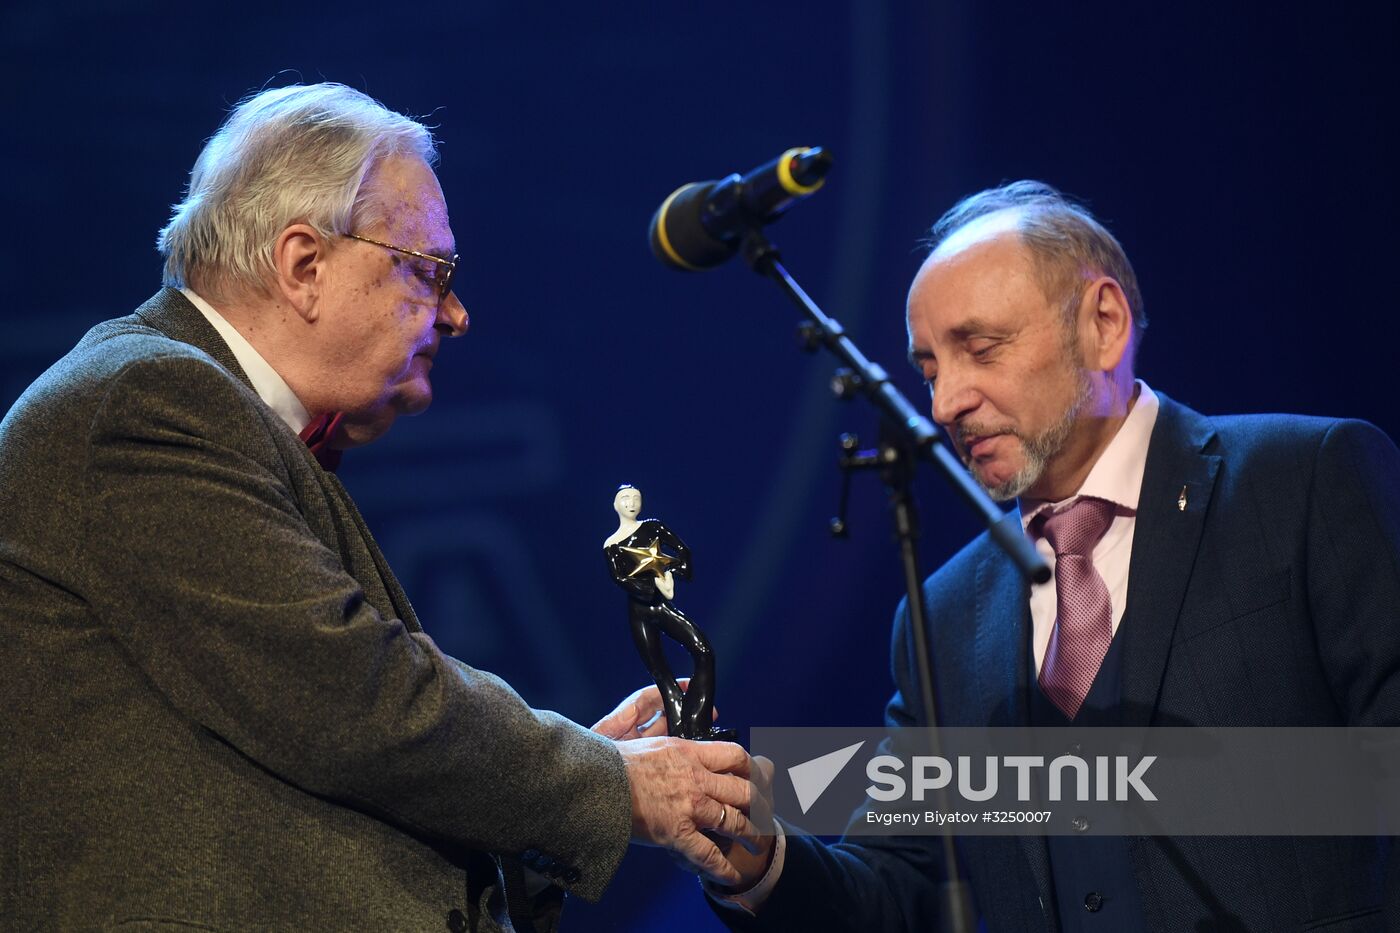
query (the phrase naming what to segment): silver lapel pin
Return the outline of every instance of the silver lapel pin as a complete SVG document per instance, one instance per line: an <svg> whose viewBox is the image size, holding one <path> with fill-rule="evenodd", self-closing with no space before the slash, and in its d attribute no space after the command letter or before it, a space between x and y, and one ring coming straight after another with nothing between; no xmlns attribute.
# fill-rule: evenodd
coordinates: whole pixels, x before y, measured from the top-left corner
<svg viewBox="0 0 1400 933"><path fill-rule="evenodd" d="M1184 484L1179 494L1177 502L1178 510L1184 512L1187 505L1187 488Z"/></svg>

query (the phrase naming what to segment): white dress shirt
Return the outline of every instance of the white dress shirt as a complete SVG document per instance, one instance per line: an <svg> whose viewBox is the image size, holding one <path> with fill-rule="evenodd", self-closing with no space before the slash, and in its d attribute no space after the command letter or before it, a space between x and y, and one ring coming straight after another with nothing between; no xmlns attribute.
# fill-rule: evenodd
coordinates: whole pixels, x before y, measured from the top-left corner
<svg viewBox="0 0 1400 933"><path fill-rule="evenodd" d="M217 311L204 299L187 286L179 290L204 316L224 340L238 363L248 377L256 393L295 433L299 434L311 421L310 414L284 380L245 338Z"/></svg>

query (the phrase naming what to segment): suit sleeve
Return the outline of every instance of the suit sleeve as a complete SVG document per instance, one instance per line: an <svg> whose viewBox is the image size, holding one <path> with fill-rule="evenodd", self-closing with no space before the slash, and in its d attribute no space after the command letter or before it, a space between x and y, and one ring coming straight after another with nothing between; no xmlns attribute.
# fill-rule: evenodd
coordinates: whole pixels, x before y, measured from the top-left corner
<svg viewBox="0 0 1400 933"><path fill-rule="evenodd" d="M840 933L899 933L938 930L945 871L940 839L936 836L880 836L844 837L840 843L827 843L818 838L790 831L786 833L785 865L770 895L753 916L718 907L715 913L734 930L746 931L828 930ZM905 603L896 612L892 645L892 667L897 690L886 708L886 725L892 728L920 726L914 705L918 696L912 639ZM864 807L855 813L849 826L864 822Z"/></svg>
<svg viewBox="0 0 1400 933"><path fill-rule="evenodd" d="M1351 726L1400 727L1400 453L1385 435L1365 422L1339 422L1328 431L1319 447L1310 498L1308 549L1308 600L1332 692Z"/></svg>
<svg viewBox="0 0 1400 933"><path fill-rule="evenodd" d="M1310 496L1307 583L1310 608L1331 691L1351 727L1400 727L1400 452L1385 434L1365 422L1341 421L1328 430L1318 450ZM1391 838L1386 867L1386 915L1389 928L1400 929L1400 855L1395 838Z"/></svg>
<svg viewBox="0 0 1400 933"><path fill-rule="evenodd" d="M448 658L427 636L375 611L336 553L313 534L294 498L285 467L249 394L205 360L175 356L130 363L113 381L91 424L85 475L83 562L89 598L102 623L152 685L180 713L279 778L318 796L367 812L422 838L510 855L537 848L577 870L559 883L591 900L599 897L625 851L630 831L630 797L624 767L612 743L553 713L531 709L503 680Z"/></svg>

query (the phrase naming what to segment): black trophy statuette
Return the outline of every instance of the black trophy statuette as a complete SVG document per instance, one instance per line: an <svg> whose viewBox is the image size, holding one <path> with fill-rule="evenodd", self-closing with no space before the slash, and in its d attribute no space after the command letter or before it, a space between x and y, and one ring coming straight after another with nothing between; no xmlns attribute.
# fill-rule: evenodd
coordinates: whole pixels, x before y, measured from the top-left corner
<svg viewBox="0 0 1400 933"><path fill-rule="evenodd" d="M619 518L619 528L603 542L613 580L628 593L629 621L634 642L661 693L670 736L699 740L734 740L735 730L713 728L713 696L715 680L715 662L712 647L703 632L672 603L676 575L688 581L691 576L691 551L667 526L655 519L638 520L643 498L638 489L624 484L615 495L614 508ZM664 655L661 640L662 633L679 643L691 655L693 670L687 689L681 690Z"/></svg>

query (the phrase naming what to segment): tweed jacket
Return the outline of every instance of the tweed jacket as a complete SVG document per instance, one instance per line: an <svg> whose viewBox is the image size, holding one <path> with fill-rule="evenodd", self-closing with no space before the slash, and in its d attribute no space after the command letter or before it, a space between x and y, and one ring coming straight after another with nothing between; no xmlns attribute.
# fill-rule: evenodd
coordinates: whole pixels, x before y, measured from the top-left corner
<svg viewBox="0 0 1400 933"><path fill-rule="evenodd" d="M166 288L130 316L101 324L30 387L0 424L0 836L0 926L8 930L162 929L259 930L498 930L553 926L564 889L595 900L613 875L630 837L630 797L622 760L611 743L556 714L532 709L502 680L443 654L426 634L342 484L319 466L293 432L258 398L219 335L180 293ZM556 882L532 901L524 895L521 855Z"/></svg>

